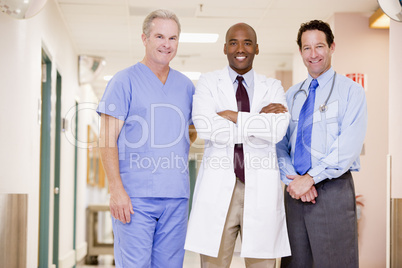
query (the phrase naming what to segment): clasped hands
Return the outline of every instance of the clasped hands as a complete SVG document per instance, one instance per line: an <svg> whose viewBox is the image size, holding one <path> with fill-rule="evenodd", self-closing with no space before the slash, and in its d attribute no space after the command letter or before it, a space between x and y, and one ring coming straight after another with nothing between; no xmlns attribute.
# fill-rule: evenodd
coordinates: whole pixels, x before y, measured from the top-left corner
<svg viewBox="0 0 402 268"><path fill-rule="evenodd" d="M292 198L297 199L301 199L302 202L310 202L314 204L316 203L315 199L318 195L315 187L313 178L307 173L304 175L287 175L287 178L292 180L289 184L287 188L287 191Z"/></svg>

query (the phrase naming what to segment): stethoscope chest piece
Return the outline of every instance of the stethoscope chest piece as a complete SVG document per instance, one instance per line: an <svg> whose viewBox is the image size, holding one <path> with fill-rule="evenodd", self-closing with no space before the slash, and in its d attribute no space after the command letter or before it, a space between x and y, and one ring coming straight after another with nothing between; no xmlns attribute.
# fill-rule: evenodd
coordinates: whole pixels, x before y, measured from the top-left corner
<svg viewBox="0 0 402 268"><path fill-rule="evenodd" d="M326 112L328 109L327 105L323 104L319 106L319 111L322 113Z"/></svg>

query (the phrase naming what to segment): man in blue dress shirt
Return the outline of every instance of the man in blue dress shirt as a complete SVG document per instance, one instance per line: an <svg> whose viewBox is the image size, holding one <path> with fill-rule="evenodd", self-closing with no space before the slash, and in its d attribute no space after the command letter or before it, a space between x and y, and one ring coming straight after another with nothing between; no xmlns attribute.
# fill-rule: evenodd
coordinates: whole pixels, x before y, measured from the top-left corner
<svg viewBox="0 0 402 268"><path fill-rule="evenodd" d="M357 225L354 184L351 171L358 171L360 167L359 157L362 147L367 126L367 109L364 89L358 84L342 75L335 73L331 66L331 58L335 48L334 37L328 24L321 21L314 20L301 25L298 34L297 41L303 61L308 70L308 76L306 80L291 87L286 94L291 119L286 136L277 146L277 151L282 181L286 184L285 205L292 256L283 258L281 266L306 268L311 267L358 267Z"/></svg>

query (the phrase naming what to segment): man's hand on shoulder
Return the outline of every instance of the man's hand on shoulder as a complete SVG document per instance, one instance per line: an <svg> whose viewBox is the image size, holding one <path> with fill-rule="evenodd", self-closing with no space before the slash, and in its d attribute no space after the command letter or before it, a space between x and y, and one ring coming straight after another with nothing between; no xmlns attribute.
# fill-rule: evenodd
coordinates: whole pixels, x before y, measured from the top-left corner
<svg viewBox="0 0 402 268"><path fill-rule="evenodd" d="M288 111L287 108L283 105L279 103L270 103L270 104L266 106L261 109L260 113L273 113L277 114L280 113L284 113Z"/></svg>

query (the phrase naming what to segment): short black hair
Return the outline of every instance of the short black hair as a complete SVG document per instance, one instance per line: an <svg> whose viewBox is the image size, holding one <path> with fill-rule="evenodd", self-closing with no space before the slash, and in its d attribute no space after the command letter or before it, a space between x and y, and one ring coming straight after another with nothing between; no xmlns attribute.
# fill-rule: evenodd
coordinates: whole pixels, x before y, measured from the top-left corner
<svg viewBox="0 0 402 268"><path fill-rule="evenodd" d="M328 44L329 48L330 47L334 41L334 36L330 27L329 24L320 20L311 20L311 21L304 23L302 23L299 29L297 37L297 43L299 47L300 50L302 45L301 42L301 37L304 32L310 30L318 30L324 32L326 36L326 40Z"/></svg>

